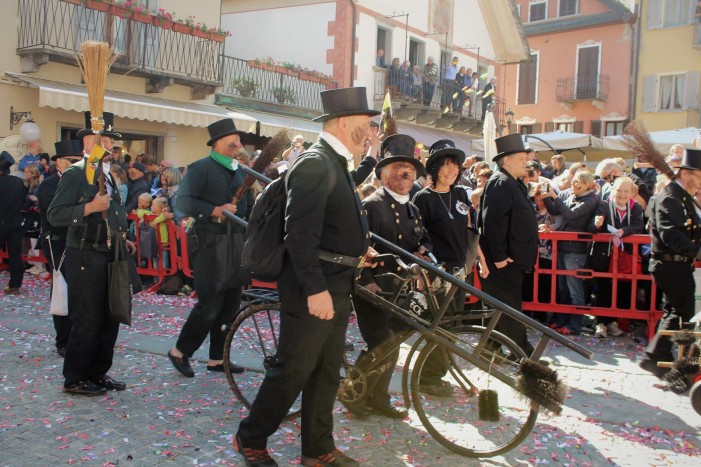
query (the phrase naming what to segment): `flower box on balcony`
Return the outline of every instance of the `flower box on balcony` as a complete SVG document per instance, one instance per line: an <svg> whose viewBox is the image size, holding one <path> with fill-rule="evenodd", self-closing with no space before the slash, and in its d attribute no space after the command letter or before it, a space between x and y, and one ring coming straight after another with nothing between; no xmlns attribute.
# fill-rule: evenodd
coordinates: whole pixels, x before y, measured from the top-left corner
<svg viewBox="0 0 701 467"><path fill-rule="evenodd" d="M187 34L191 34L192 32L192 28L186 24L182 23L175 22L173 26L173 30L178 33Z"/></svg>
<svg viewBox="0 0 701 467"><path fill-rule="evenodd" d="M299 79L318 83L321 81L321 77L315 74L303 71L302 70L299 74Z"/></svg>
<svg viewBox="0 0 701 467"><path fill-rule="evenodd" d="M111 8L111 13L115 16L117 16L121 18L128 19L132 16L133 11L114 5L113 6L112 10Z"/></svg>
<svg viewBox="0 0 701 467"><path fill-rule="evenodd" d="M291 76L295 76L295 77L299 75L299 72L293 69L278 65L273 66L273 71Z"/></svg>
<svg viewBox="0 0 701 467"><path fill-rule="evenodd" d="M152 22L152 17L151 15L147 13L133 12L132 19L133 20L137 22L145 23L146 24L151 24Z"/></svg>
<svg viewBox="0 0 701 467"><path fill-rule="evenodd" d="M156 16L152 16L152 24L157 27L168 30L173 29L176 23L172 20Z"/></svg>
<svg viewBox="0 0 701 467"><path fill-rule="evenodd" d="M215 41L216 42L220 42L220 43L225 41L226 35L224 34L220 34L211 32L209 36L211 40Z"/></svg>
<svg viewBox="0 0 701 467"><path fill-rule="evenodd" d="M193 36L201 38L205 39L209 39L209 32L201 30L202 29L193 28L192 31L192 35L195 35Z"/></svg>
<svg viewBox="0 0 701 467"><path fill-rule="evenodd" d="M92 9L99 11L106 12L113 6L112 4L101 1L92 0L88 0L86 3L87 8Z"/></svg>
<svg viewBox="0 0 701 467"><path fill-rule="evenodd" d="M63 0L64 2L76 5L79 5L83 3L83 0Z"/></svg>

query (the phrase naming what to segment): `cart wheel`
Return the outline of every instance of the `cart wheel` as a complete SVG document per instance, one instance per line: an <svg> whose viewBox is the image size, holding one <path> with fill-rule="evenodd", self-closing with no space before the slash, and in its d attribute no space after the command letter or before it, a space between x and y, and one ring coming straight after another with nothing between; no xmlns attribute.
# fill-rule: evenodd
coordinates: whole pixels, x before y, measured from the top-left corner
<svg viewBox="0 0 701 467"><path fill-rule="evenodd" d="M411 385L412 398L416 412L427 431L442 445L460 454L472 457L490 457L509 451L522 442L534 427L539 407L523 397L515 389L467 360L453 353L446 352L443 347L429 343L422 349L412 370ZM520 359L525 357L524 352L509 339L497 332L491 332L491 342L500 346L493 351L482 350L481 360L492 363L498 371L510 378L516 378ZM451 397L439 398L420 392L421 374L435 373L442 363L449 368L442 380L449 382L454 392ZM485 329L472 326L463 326L449 330L458 338L452 342L472 355ZM480 420L479 394L486 390L495 391L498 398L498 421Z"/></svg>
<svg viewBox="0 0 701 467"><path fill-rule="evenodd" d="M225 373L230 386L236 397L245 407L250 408L251 404L259 390L266 373L274 363L276 358L280 327L280 303L267 304L263 303L250 306L240 312L228 330L224 346L224 361L235 361L246 369L244 373L236 374L231 373L227 365L225 365ZM286 416L286 420L296 419L300 414L301 400L301 395L295 402Z"/></svg>
<svg viewBox="0 0 701 467"><path fill-rule="evenodd" d="M701 381L697 381L691 388L689 392L689 396L691 404L694 410L701 416Z"/></svg>

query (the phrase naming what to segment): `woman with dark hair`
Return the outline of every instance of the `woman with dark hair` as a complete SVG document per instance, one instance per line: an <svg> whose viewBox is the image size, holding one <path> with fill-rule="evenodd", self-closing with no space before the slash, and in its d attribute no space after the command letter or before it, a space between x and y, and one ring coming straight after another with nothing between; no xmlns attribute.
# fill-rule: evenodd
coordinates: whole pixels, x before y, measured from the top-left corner
<svg viewBox="0 0 701 467"><path fill-rule="evenodd" d="M464 152L456 148L451 140L440 140L432 145L426 165L426 169L432 181L432 185L419 191L412 200L418 208L433 244L433 253L438 261L444 266L446 272L453 274L465 268L472 242L478 238L476 231L472 230L474 221L469 217L470 201L466 189L456 185L465 156ZM449 396L452 392L451 384L441 380L448 368L448 361L446 352L432 352L422 375L420 390L435 396ZM446 315L458 315L463 313L465 302L465 292L458 290L446 311ZM486 277L489 273L481 251L477 246L477 255L479 259L481 277ZM466 276L472 271L465 271Z"/></svg>

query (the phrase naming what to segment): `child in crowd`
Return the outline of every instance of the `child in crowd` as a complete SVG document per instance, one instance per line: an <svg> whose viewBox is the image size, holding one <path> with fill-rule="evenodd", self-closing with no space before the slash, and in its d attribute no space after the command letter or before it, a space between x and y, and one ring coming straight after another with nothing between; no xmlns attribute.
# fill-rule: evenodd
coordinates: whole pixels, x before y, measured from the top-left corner
<svg viewBox="0 0 701 467"><path fill-rule="evenodd" d="M156 198L152 203L152 208L151 213L157 216L155 219L150 222L150 226L158 230L158 237L160 244L160 254L161 266L165 269L170 269L169 246L169 236L167 220L172 219L172 213L169 213L168 206L166 198ZM159 268L159 258L155 257L153 260L153 268Z"/></svg>
<svg viewBox="0 0 701 467"><path fill-rule="evenodd" d="M136 212L139 219L143 219L143 215L151 214L151 207L153 200L152 194L146 193L142 193L138 198L138 203Z"/></svg>

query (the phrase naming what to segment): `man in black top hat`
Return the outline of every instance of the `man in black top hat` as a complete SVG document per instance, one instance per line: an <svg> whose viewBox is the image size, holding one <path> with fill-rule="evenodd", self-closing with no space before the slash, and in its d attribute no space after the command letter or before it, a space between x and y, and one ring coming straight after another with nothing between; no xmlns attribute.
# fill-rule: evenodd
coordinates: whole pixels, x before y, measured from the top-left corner
<svg viewBox="0 0 701 467"><path fill-rule="evenodd" d="M699 252L701 241L701 228L700 209L694 201L694 197L701 188L701 150L687 149L683 155L681 165L672 182L668 185L653 199L653 215L650 219L652 242L652 253L649 268L657 285L663 293L663 305L665 313L658 327L658 332L646 348L646 354L639 365L661 379L670 369L657 367L658 361L674 361L671 338L659 335L659 331L680 329L680 323L689 321L695 313L695 303L694 261Z"/></svg>
<svg viewBox="0 0 701 467"><path fill-rule="evenodd" d="M480 231L480 245L490 272L489 277L482 279L482 290L486 293L517 310L522 312L522 285L525 272L534 268L537 257L538 228L534 209L528 197L527 189L521 179L526 173L527 151L519 134L512 134L495 139L498 152L494 159L499 168L486 183L481 199L478 217L478 227ZM533 348L527 339L525 326L511 318L502 316L497 324L496 329L510 338L523 349L526 355L531 355Z"/></svg>
<svg viewBox="0 0 701 467"><path fill-rule="evenodd" d="M210 335L208 371L224 372L224 365L229 365L234 373L243 372L243 368L230 362L223 362L223 355L225 334L221 326L228 324L239 308L242 283L223 290L217 290L212 274L213 267L217 262L215 246L216 236L240 232L242 228L223 217L222 211L226 210L246 219L254 201L250 191L236 204L232 204L234 196L244 177L243 171L238 169L237 157L242 146L239 132L232 119L228 118L213 123L208 127L210 138L207 145L212 147L209 155L191 164L178 189L176 204L178 210L195 220L194 227L188 234L188 243L194 275L194 286L198 299L181 331L175 346L170 349L168 355L175 368L186 377L195 377L188 360Z"/></svg>
<svg viewBox="0 0 701 467"><path fill-rule="evenodd" d="M344 338L351 309L350 293L362 259L375 251L368 248L367 220L362 214L360 202L347 167L354 154L361 153L370 123L370 117L379 113L368 108L365 88L347 88L321 92L325 114L315 120L323 122L322 132L318 141L300 156L287 175L287 195L285 244L287 248L283 270L278 282L281 305L280 337L276 361L268 371L246 419L241 422L235 438L235 449L244 455L247 466L269 466L278 464L267 454L267 440L277 429L298 396L302 391L302 465L357 466L357 462L336 449L333 437L333 409L339 384L339 373L343 358ZM330 187L329 176L336 182Z"/></svg>
<svg viewBox="0 0 701 467"><path fill-rule="evenodd" d="M102 137L88 128L77 132L83 141L83 159L68 168L61 176L55 195L48 208L48 221L53 228L67 227L65 258L64 262L68 292L71 327L64 363L64 392L90 396L102 395L108 390L125 390L126 384L111 378L107 373L112 365L115 344L120 324L111 315L107 299L108 283L108 263L114 260L114 249L119 241L122 251L135 251L134 245L126 239L127 228L126 215L114 180L109 172L108 164L101 161L106 154L96 160L91 160L90 155ZM105 130L112 129L111 115L105 114ZM105 192L101 193L101 180L105 180Z"/></svg>
<svg viewBox="0 0 701 467"><path fill-rule="evenodd" d="M408 251L414 252L423 257L431 251L431 242L418 209L410 200L409 193L418 175L423 175L424 167L414 156L415 140L408 135L391 135L382 142L381 151L384 158L376 165L375 172L383 186L363 201L362 205L367 214L370 231ZM367 347L361 354L356 364L361 370L378 359L383 359L388 351L391 355L382 363L384 367L367 375L367 391L364 399L353 403L344 403L351 412L360 416L372 414L399 419L407 416L407 411L392 407L390 403L389 386L394 369L399 356L399 349L394 334L390 329L390 315L354 294L354 302L360 330ZM372 271L365 269L358 282L373 292L394 291L397 285L387 275L388 269L380 266ZM390 252L385 248L377 246L378 253Z"/></svg>
<svg viewBox="0 0 701 467"><path fill-rule="evenodd" d="M21 230L22 216L21 207L27 192L21 179L10 175L10 168L15 162L14 158L5 150L0 155L0 200L3 200L0 204L0 246L7 244L7 250L9 255L10 279L8 286L4 288L4 294L18 294L21 288L24 271L21 255L22 234Z"/></svg>
<svg viewBox="0 0 701 467"><path fill-rule="evenodd" d="M56 154L50 158L55 162L57 170L50 176L44 179L38 188L37 195L41 216L42 234L46 240L42 244L42 250L45 257L49 259L49 264L52 269L56 268L60 262L66 247L67 227L53 227L48 220L47 213L50 205L56 193L62 175L72 164L82 159L82 147L80 141L74 140L55 142ZM68 316L62 316L52 315L56 336L55 342L57 351L61 357L65 357L70 331L70 320ZM61 265L61 272L65 278L66 271L65 265Z"/></svg>

